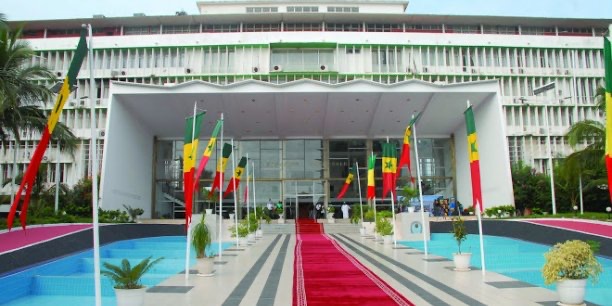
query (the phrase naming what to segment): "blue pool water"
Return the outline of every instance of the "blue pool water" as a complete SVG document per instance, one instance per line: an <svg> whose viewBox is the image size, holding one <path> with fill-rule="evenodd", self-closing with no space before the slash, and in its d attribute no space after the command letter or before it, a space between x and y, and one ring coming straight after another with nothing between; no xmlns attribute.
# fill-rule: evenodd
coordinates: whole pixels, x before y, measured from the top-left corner
<svg viewBox="0 0 612 306"><path fill-rule="evenodd" d="M0 287L2 291L0 298L0 305L17 306L35 305L40 306L71 306L94 305L93 254L91 250L72 255L9 275L0 278ZM142 278L142 284L148 287L154 286L184 270L185 264L185 250L186 236L168 236L164 237L145 238L117 242L101 247L100 253L101 261L119 264L123 258L127 258L132 264L138 263L143 259L150 256L154 258L165 257ZM103 305L116 305L112 282L106 277L102 276L102 299ZM196 263L195 254L192 247L190 264L192 268ZM234 245L234 242L224 242L221 248L226 249ZM219 244L213 242L212 251L217 252Z"/></svg>
<svg viewBox="0 0 612 306"><path fill-rule="evenodd" d="M503 237L491 236L483 236L487 271L492 271L538 286L555 290L555 286L545 286L541 274L541 269L544 264L544 258L543 254L549 250L549 246ZM598 283L594 285L589 281L587 285L586 300L601 305L612 305L612 259L598 257L598 261L602 264L603 270ZM432 234L428 245L429 253L452 259L452 253L457 252L457 246L452 234ZM462 252L472 252L471 265L475 267L481 267L480 250L478 235L470 235L462 245ZM423 250L423 242L419 241L410 242L402 241L401 244Z"/></svg>

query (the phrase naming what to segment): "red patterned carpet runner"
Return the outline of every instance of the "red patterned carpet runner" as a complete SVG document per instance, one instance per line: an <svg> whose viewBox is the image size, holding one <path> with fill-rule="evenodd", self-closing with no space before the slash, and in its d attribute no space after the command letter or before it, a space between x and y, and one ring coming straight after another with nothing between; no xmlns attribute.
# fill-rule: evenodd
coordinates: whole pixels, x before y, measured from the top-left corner
<svg viewBox="0 0 612 306"><path fill-rule="evenodd" d="M293 306L334 305L414 305L344 250L336 241L323 234L322 224L317 223L312 219L299 219L296 223L297 242L295 249L293 295Z"/></svg>

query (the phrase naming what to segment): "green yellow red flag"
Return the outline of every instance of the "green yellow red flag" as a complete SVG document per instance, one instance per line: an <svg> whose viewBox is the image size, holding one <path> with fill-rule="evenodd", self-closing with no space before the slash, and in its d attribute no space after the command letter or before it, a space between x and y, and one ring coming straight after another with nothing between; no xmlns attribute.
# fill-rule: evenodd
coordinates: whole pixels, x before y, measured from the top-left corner
<svg viewBox="0 0 612 306"><path fill-rule="evenodd" d="M216 124L201 159L196 172L194 179L194 190L197 190L199 183L199 179L214 149L217 139L218 134L221 129L223 125L223 119L219 119Z"/></svg>
<svg viewBox="0 0 612 306"><path fill-rule="evenodd" d="M185 130L183 154L184 195L185 205L185 213L186 225L187 229L191 221L192 212L193 186L194 174L199 135L203 118L204 118L205 112L201 112L192 117L187 118L185 121Z"/></svg>
<svg viewBox="0 0 612 306"><path fill-rule="evenodd" d="M395 193L396 183L397 159L397 151L396 147L394 143L384 143L383 146L382 171L383 175L383 192L382 197L385 198L389 191L391 192L393 197Z"/></svg>
<svg viewBox="0 0 612 306"><path fill-rule="evenodd" d="M473 205L482 213L482 201L481 182L479 160L479 152L478 147L476 130L472 106L470 105L464 113L466 122L467 135L468 149L472 186Z"/></svg>
<svg viewBox="0 0 612 306"><path fill-rule="evenodd" d="M345 180L343 187L340 192L337 196L337 199L342 199L347 191L350 185L354 179L356 171L355 167L350 167L349 170L349 174L348 174L346 179Z"/></svg>
<svg viewBox="0 0 612 306"><path fill-rule="evenodd" d="M222 152L222 158L219 162L217 166L216 174L211 188L209 194L209 198L213 194L215 189L217 188L221 188L222 184L221 180L220 182L222 172L223 173L225 173L225 168L226 170L228 160L232 152L232 145L227 143L225 143Z"/></svg>
<svg viewBox="0 0 612 306"><path fill-rule="evenodd" d="M376 155L372 153L370 157L368 159L368 169L367 176L368 180L367 195L367 199L371 199L375 198L375 179L374 170L376 159Z"/></svg>
<svg viewBox="0 0 612 306"><path fill-rule="evenodd" d="M605 160L608 177L608 183L611 203L612 201L612 43L610 39L610 35L604 37L604 56L605 78L605 98L606 120L606 130L605 153Z"/></svg>
<svg viewBox="0 0 612 306"><path fill-rule="evenodd" d="M223 198L227 197L227 196L236 189L233 188L238 188L240 181L242 175L245 170L246 165L247 161L246 157L242 157L237 167L234 172L234 174L229 183L223 195Z"/></svg>
<svg viewBox="0 0 612 306"><path fill-rule="evenodd" d="M25 190L25 197L21 206L20 219L22 227L25 231L26 226L28 205L33 188L35 178L52 134L56 125L60 118L61 113L73 87L76 83L77 77L88 49L86 38L87 30L85 26L81 30L79 41L67 74L59 91L53 108L49 116L41 138L23 177L12 204L10 208L7 220L7 226L10 231L12 227L17 208L21 199L22 193Z"/></svg>

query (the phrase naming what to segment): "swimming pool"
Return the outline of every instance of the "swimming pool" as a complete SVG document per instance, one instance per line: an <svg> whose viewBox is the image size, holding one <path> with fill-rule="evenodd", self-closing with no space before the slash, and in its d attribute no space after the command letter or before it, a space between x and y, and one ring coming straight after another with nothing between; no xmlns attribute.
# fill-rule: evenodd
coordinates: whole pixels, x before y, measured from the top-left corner
<svg viewBox="0 0 612 306"><path fill-rule="evenodd" d="M93 252L89 250L68 256L21 271L0 278L0 283L3 293L0 297L0 304L10 306L23 306L27 305L48 306L62 305L71 306L94 305ZM150 287L154 286L184 270L185 262L185 236L167 236L121 241L103 246L100 250L101 262L109 262L118 265L124 257L132 263L136 263L148 256L165 257L142 278L143 285ZM112 283L107 277L101 277L103 305L116 305ZM191 268L196 264L195 255L192 247L190 263ZM234 245L234 242L224 242L221 248L226 249ZM218 243L213 243L212 249L215 254L218 247Z"/></svg>
<svg viewBox="0 0 612 306"><path fill-rule="evenodd" d="M544 258L543 254L549 250L549 246L509 238L484 235L486 270L495 272L541 287L556 290L554 285L550 286L545 286L541 274L541 269L544 264ZM587 285L586 300L601 305L609 305L612 298L612 259L598 257L598 261L602 264L603 270L598 283L594 285L589 281ZM456 252L457 246L452 234L432 234L428 245L429 253L452 259L452 253ZM470 235L462 245L462 252L472 252L471 266L481 267L480 250L478 235ZM423 250L423 242L417 241L412 242L401 241L400 244Z"/></svg>

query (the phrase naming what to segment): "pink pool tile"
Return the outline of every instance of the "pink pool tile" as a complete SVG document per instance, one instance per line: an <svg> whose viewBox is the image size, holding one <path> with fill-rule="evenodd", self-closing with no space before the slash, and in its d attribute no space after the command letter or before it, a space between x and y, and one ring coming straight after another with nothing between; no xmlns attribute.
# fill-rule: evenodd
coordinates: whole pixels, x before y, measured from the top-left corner
<svg viewBox="0 0 612 306"><path fill-rule="evenodd" d="M539 219L535 220L523 220L525 222L547 226L575 231L590 234L596 235L608 238L612 238L612 224L601 223L599 222L594 222L583 220L574 220L552 219Z"/></svg>
<svg viewBox="0 0 612 306"><path fill-rule="evenodd" d="M7 252L16 250L27 246L36 244L77 232L91 228L92 224L54 224L50 225L30 226L24 231L20 228L15 228L9 232L8 231L0 233L0 254Z"/></svg>

